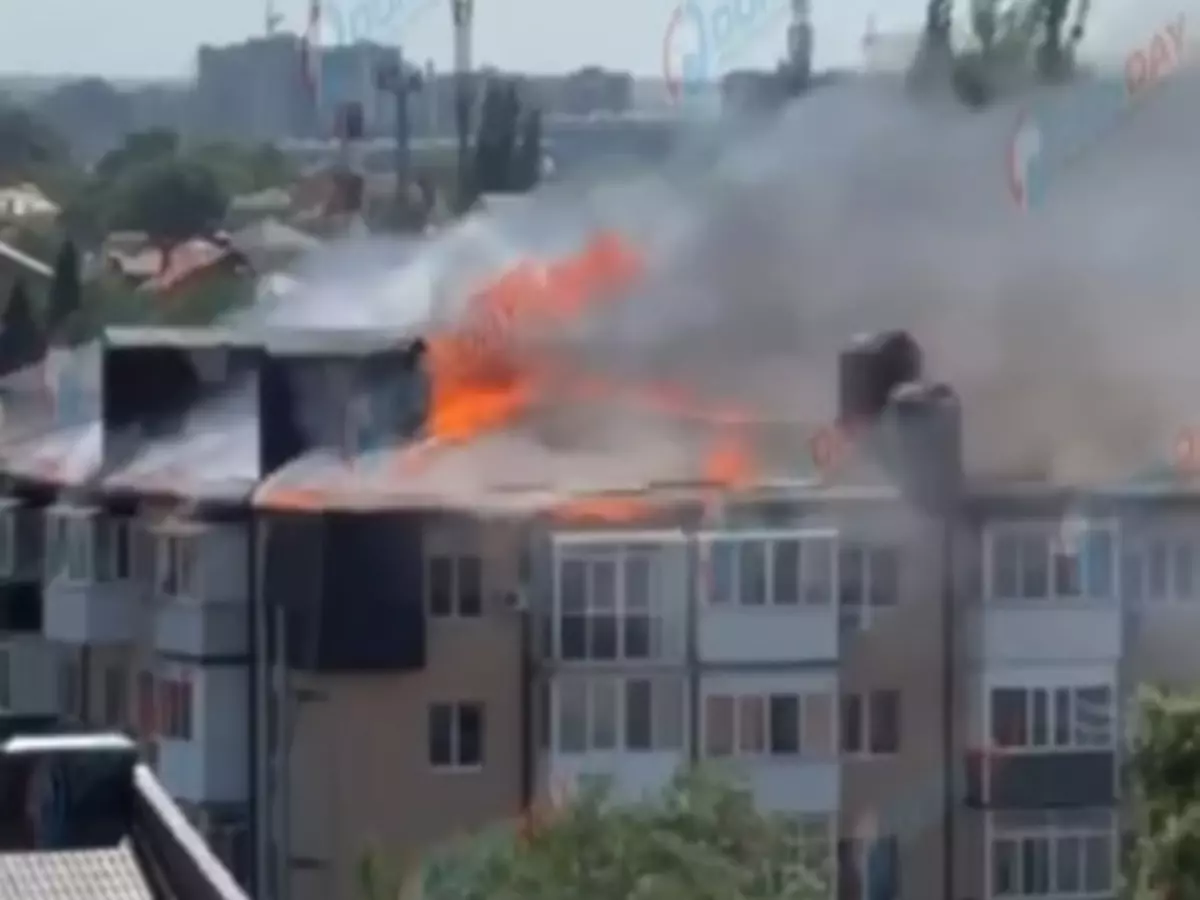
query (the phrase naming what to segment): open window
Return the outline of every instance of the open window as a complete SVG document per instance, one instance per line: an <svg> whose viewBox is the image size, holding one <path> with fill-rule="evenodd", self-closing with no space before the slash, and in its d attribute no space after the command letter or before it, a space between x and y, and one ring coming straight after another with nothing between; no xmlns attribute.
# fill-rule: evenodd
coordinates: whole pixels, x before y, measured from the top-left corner
<svg viewBox="0 0 1200 900"><path fill-rule="evenodd" d="M191 523L173 523L157 530L155 534L155 592L161 598L173 600L189 599L202 600L203 596L200 561L206 530L201 526Z"/></svg>

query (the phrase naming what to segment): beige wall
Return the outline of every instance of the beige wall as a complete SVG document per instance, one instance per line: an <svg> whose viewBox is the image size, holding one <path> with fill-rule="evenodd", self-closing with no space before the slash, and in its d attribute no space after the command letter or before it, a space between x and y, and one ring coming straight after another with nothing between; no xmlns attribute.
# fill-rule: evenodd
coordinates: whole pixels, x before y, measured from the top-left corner
<svg viewBox="0 0 1200 900"><path fill-rule="evenodd" d="M365 848L375 845L401 865L419 855L421 849L444 842L477 827L517 816L521 803L522 694L520 680L520 620L501 600L515 585L519 536L499 525L483 531L473 525L448 523L426 535L429 549L481 552L485 560L485 616L475 621L429 621L427 666L421 672L334 676L294 676L296 687L311 688L320 698L297 709L291 765L292 809L292 855L319 860L322 868L293 874L294 900L349 900L356 895L355 869ZM435 773L428 764L428 706L439 701L481 701L485 710L484 764L481 772Z"/></svg>

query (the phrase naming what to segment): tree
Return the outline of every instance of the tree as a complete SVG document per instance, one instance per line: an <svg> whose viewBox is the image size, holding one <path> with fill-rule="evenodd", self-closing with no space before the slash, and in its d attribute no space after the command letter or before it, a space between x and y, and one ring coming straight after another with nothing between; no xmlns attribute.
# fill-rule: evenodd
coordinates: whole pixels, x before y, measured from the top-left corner
<svg viewBox="0 0 1200 900"><path fill-rule="evenodd" d="M101 78L85 78L72 81L53 90L38 102L35 109L39 117L68 139L79 159L92 161L119 143L132 128L134 120L133 104L129 96Z"/></svg>
<svg viewBox="0 0 1200 900"><path fill-rule="evenodd" d="M1137 840L1132 853L1129 882L1134 900L1197 900L1200 896L1200 698L1193 696L1172 696L1150 690L1141 697L1140 728L1133 755L1132 772L1136 790Z"/></svg>
<svg viewBox="0 0 1200 900"><path fill-rule="evenodd" d="M615 804L601 785L589 789L571 803L529 815L520 827L486 834L434 857L420 873L425 900L611 900L730 900L812 900L829 895L828 848L806 843L797 828L785 818L758 811L748 792L698 772L679 776L659 797L632 804Z"/></svg>
<svg viewBox="0 0 1200 900"><path fill-rule="evenodd" d="M543 162L542 141L542 118L540 110L535 109L526 113L523 120L521 140L515 161L515 185L518 190L528 191L536 187L541 178Z"/></svg>
<svg viewBox="0 0 1200 900"><path fill-rule="evenodd" d="M45 349L45 339L35 317L32 303L22 279L18 279L13 285L0 322L0 373L7 374L32 364L41 358Z"/></svg>
<svg viewBox="0 0 1200 900"><path fill-rule="evenodd" d="M140 165L128 171L115 188L111 199L109 227L145 232L152 241L167 249L193 237L210 233L220 225L228 206L229 198L210 169L193 161L170 157Z"/></svg>
<svg viewBox="0 0 1200 900"><path fill-rule="evenodd" d="M96 178L115 180L132 170L149 164L175 158L180 148L180 140L177 133L168 129L152 129L145 131L127 134L122 144L107 153L100 159L95 168Z"/></svg>
<svg viewBox="0 0 1200 900"><path fill-rule="evenodd" d="M69 148L64 139L44 122L25 109L14 107L1 107L0 112L0 182L22 180L29 178L37 171L45 167L67 165L70 159Z"/></svg>
<svg viewBox="0 0 1200 900"><path fill-rule="evenodd" d="M517 143L521 117L521 102L515 80L493 77L487 82L481 107L480 122L474 150L474 176L476 193L506 193L518 190L515 186L517 180L514 165L517 153Z"/></svg>
<svg viewBox="0 0 1200 900"><path fill-rule="evenodd" d="M73 242L69 239L63 241L55 261L53 281L50 288L49 307L47 315L47 331L51 334L55 334L73 317L79 313L81 306L80 262L77 250Z"/></svg>

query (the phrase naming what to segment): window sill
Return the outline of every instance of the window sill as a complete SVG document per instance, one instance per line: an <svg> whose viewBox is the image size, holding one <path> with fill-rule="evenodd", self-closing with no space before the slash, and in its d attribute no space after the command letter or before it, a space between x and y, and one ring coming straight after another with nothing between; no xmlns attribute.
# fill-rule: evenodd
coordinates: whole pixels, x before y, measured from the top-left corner
<svg viewBox="0 0 1200 900"><path fill-rule="evenodd" d="M484 617L482 612L473 615L451 614L436 614L429 611L428 616L431 622L462 623L477 623L483 621Z"/></svg>
<svg viewBox="0 0 1200 900"><path fill-rule="evenodd" d="M433 773L440 775L454 776L483 774L484 768L484 764L478 764L476 765L431 765L430 768Z"/></svg>
<svg viewBox="0 0 1200 900"><path fill-rule="evenodd" d="M827 614L833 611L835 606L832 602L817 604L797 603L793 604L783 603L752 604L717 602L706 601L703 605L706 610L721 611L734 611L748 613L778 612L778 611L799 613L804 612Z"/></svg>

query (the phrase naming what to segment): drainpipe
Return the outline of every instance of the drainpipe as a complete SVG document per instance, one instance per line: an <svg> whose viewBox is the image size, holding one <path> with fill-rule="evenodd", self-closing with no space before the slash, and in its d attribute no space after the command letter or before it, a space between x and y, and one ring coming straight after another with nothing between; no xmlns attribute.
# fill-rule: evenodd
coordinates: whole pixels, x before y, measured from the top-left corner
<svg viewBox="0 0 1200 900"><path fill-rule="evenodd" d="M698 641L700 600L699 595L699 571L700 559L698 530L694 527L685 532L683 551L685 570L684 618L685 622L685 663L687 675L687 714L684 719L688 724L687 736L690 764L697 765L701 758L701 686Z"/></svg>
<svg viewBox="0 0 1200 900"><path fill-rule="evenodd" d="M256 797L252 787L252 811L254 818L255 850L254 879L255 895L268 900L276 900L271 867L271 814L276 789L269 769L274 736L269 731L271 698L269 676L271 661L265 585L265 558L268 530L266 520L259 522L256 514L252 514L251 558L258 561L252 566L252 593L248 599L252 623L253 656L251 673L253 686L252 756L253 785L261 791L261 797Z"/></svg>
<svg viewBox="0 0 1200 900"><path fill-rule="evenodd" d="M941 527L943 531L941 543L942 565L941 582L942 633L942 729L944 770L943 775L943 898L953 900L955 892L956 869L955 860L956 777L954 727L956 706L955 695L955 602L953 553L954 545L954 518L951 510L943 511Z"/></svg>
<svg viewBox="0 0 1200 900"><path fill-rule="evenodd" d="M247 534L246 613L247 645L249 652L247 679L247 733L248 815L255 849L246 878L247 885L255 896L265 896L259 873L263 871L261 855L262 831L259 816L261 780L259 766L261 756L259 722L259 709L260 695L259 672L264 663L261 645L257 611L259 598L258 553L256 518L252 503L247 501Z"/></svg>

